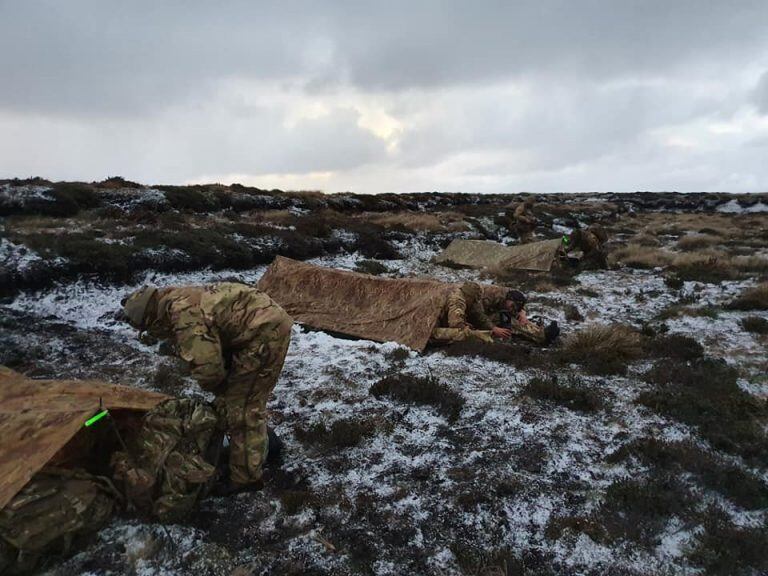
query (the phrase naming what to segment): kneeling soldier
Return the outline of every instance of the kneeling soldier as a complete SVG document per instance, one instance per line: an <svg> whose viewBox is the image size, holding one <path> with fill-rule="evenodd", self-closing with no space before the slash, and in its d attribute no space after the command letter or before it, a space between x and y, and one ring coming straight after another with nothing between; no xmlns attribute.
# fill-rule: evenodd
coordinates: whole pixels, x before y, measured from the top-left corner
<svg viewBox="0 0 768 576"><path fill-rule="evenodd" d="M130 295L124 302L124 313L131 325L158 338L168 339L175 345L176 353L190 364L192 374L203 389L213 392L222 399L226 409L226 424L230 442L230 490L234 491L250 485L259 485L268 448L267 417L267 402L280 374L289 344L292 320L285 311L264 293L246 285L234 283L220 283L204 286L159 288L145 287Z"/></svg>

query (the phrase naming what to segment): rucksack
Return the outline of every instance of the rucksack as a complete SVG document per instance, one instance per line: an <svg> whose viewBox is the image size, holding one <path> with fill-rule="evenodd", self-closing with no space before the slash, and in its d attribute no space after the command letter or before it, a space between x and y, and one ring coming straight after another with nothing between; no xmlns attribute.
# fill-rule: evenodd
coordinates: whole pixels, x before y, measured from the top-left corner
<svg viewBox="0 0 768 576"><path fill-rule="evenodd" d="M0 574L25 574L35 571L46 557L54 555L66 555L76 546L108 523L122 498L108 479L92 475L80 470L71 470L49 467L37 473L32 479L0 512Z"/></svg>
<svg viewBox="0 0 768 576"><path fill-rule="evenodd" d="M162 522L176 522L183 519L191 512L197 501L205 495L216 478L216 469L224 432L223 419L212 405L201 400L190 398L168 400L157 405L144 416L141 428L126 451L115 452L112 459L113 479L124 492L127 506Z"/></svg>

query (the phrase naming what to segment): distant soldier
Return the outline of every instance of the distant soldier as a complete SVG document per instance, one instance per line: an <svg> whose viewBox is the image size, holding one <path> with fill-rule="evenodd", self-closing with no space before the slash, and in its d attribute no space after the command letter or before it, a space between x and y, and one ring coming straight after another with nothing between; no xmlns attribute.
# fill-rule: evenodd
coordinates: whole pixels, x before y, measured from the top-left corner
<svg viewBox="0 0 768 576"><path fill-rule="evenodd" d="M607 259L604 246L608 239L607 234L602 226L594 224L585 230L576 229L572 232L567 243L567 250L581 250L583 254L582 262L587 265L602 268L607 268Z"/></svg>
<svg viewBox="0 0 768 576"><path fill-rule="evenodd" d="M234 283L220 283L206 286L172 287L161 289L145 287L130 295L124 302L124 312L131 325L158 338L168 339L175 345L176 353L190 364L193 375L203 389L213 392L223 400L226 413L226 426L230 440L229 481L228 490L235 491L251 485L259 485L268 448L267 417L266 404L281 371L289 344L292 320L287 313L264 293L246 285Z"/></svg>
<svg viewBox="0 0 768 576"><path fill-rule="evenodd" d="M528 243L532 241L534 236L534 232L537 225L537 220L532 211L534 204L531 199L527 199L516 207L514 211L511 223L520 238L520 243Z"/></svg>
<svg viewBox="0 0 768 576"><path fill-rule="evenodd" d="M484 307L482 289L478 283L468 282L454 288L448 295L437 326L433 331L432 338L434 342L452 342L470 340L492 343L494 338L506 340L516 337L521 337L539 344L548 344L560 333L555 322L554 327L546 330L541 326L528 320L524 313L525 298L519 291L509 290L505 296L492 303L500 309L493 316L498 317L499 322L495 323L488 315ZM521 304L518 298L518 294L523 299Z"/></svg>

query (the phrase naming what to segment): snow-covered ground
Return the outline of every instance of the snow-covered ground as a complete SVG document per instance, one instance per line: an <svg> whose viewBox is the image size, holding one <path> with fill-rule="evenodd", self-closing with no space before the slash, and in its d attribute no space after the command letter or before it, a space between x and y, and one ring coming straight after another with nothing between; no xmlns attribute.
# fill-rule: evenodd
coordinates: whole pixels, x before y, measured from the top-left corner
<svg viewBox="0 0 768 576"><path fill-rule="evenodd" d="M539 370L515 368L486 358L400 351L397 344L342 339L295 326L286 363L270 404L274 426L287 445L281 472L313 497L312 503L288 512L277 488L202 503L207 526L176 526L167 535L156 526L121 519L102 532L96 544L48 573L105 573L92 558L111 553L111 568L142 575L227 574L239 566L256 575L275 568L277 559L292 560L312 573L363 573L361 555L374 574L461 574L462 549L538 554L563 574L608 574L628 570L636 574L696 574L685 558L697 531L672 520L655 547L645 548L625 543L598 543L582 532L567 530L554 539L547 535L547 526L554 517L588 514L599 506L605 488L619 478L636 476L644 470L641 464L608 464L604 457L631 440L646 437L674 440L696 438L688 427L665 419L633 402L648 386L637 377L644 364L631 367L626 377L581 377L607 400L604 409L586 414L531 399L520 392ZM113 286L81 281L38 293L21 294L4 308L32 321L67 326L98 341L132 349L132 360L121 375L130 383L150 388L156 385L149 375L158 362L155 348L137 342L134 331L113 319L123 295L143 284L180 285L235 278L255 284L266 268L244 271L199 272L177 275L151 274L133 286ZM641 324L654 321L662 310L682 299L700 307L722 305L751 282L725 282L719 285L686 284L679 292L667 288L658 272L621 270L581 273L576 284L551 293L529 294L531 312L558 320L567 334L581 326L567 323L562 307L574 304L588 322ZM743 331L737 322L747 313L723 312L716 318L684 316L665 321L670 331L694 337L712 354L744 367L765 366L765 339ZM386 374L395 372L434 377L462 395L466 403L457 421L451 422L431 407L415 406L372 396L368 389ZM300 441L295 430L319 423L329 427L338 420L362 420L375 424L375 431L355 446L329 452ZM475 272L437 267L430 262L435 250L418 241L399 244L405 260L384 262L394 274L427 275L451 282L478 278ZM313 263L353 270L360 257L354 255L314 259ZM768 397L768 382L763 378L744 383L753 393ZM731 514L737 521L765 521L765 512L750 515L735 507ZM216 531L225 525L232 541L224 543ZM716 501L718 496L704 491L702 501ZM62 375L73 365L62 363Z"/></svg>

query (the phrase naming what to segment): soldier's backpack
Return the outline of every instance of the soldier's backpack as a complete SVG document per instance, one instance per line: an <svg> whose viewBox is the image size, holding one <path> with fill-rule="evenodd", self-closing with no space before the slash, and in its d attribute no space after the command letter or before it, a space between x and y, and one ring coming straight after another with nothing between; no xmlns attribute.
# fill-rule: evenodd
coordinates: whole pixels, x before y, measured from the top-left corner
<svg viewBox="0 0 768 576"><path fill-rule="evenodd" d="M126 505L160 521L173 522L181 520L191 512L197 501L205 495L216 478L216 468L224 433L223 420L212 405L198 399L185 398L166 400L145 414L140 431L130 444L127 451L115 452L112 461L113 475L116 483L125 493Z"/></svg>
<svg viewBox="0 0 768 576"><path fill-rule="evenodd" d="M0 512L0 575L33 573L47 557L68 554L79 544L108 523L119 503L120 495L106 478L94 476L79 470L68 470L50 467L38 472L33 478Z"/></svg>

